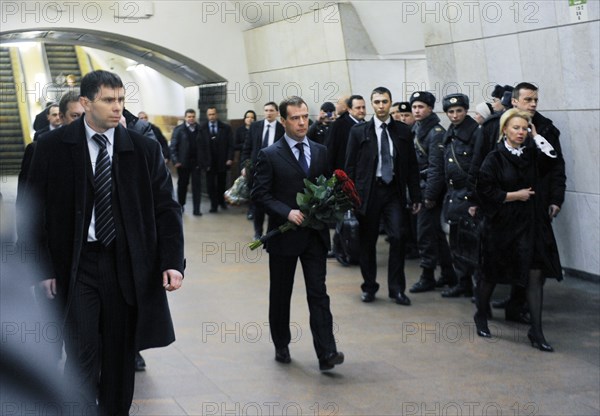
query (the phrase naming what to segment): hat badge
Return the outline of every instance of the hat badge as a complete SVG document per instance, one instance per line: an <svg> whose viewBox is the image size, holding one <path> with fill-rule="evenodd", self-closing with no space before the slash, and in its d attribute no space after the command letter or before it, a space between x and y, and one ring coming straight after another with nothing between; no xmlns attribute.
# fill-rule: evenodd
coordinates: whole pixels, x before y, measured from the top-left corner
<svg viewBox="0 0 600 416"><path fill-rule="evenodd" d="M449 100L451 104L454 104L458 101L457 98L454 97Z"/></svg>
<svg viewBox="0 0 600 416"><path fill-rule="evenodd" d="M413 97L418 97L421 95L417 92L416 91L413 95Z"/></svg>

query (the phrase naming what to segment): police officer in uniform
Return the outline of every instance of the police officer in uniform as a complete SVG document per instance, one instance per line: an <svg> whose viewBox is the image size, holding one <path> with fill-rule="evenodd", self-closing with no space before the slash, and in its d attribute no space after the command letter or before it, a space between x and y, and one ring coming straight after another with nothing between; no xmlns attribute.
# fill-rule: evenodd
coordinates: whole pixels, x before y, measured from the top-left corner
<svg viewBox="0 0 600 416"><path fill-rule="evenodd" d="M473 295L472 277L476 268L460 257L455 255L455 236L458 230L458 223L461 219L470 216L469 208L474 215L475 204L472 199L473 192L470 186L469 175L476 135L479 125L474 119L467 114L469 107L469 97L464 94L459 93L447 95L443 100L443 109L450 120L451 124L444 137L444 151L445 157L444 164L447 189L443 208L444 220L450 224L450 247L453 259L454 268L458 278L458 284L442 292L442 297L454 297L465 296L469 297Z"/></svg>
<svg viewBox="0 0 600 416"><path fill-rule="evenodd" d="M440 125L440 119L433 111L436 99L434 95L425 91L417 91L412 94L409 101L416 122L413 128L414 136L414 142L420 174L420 185L425 209L421 209L417 217L417 235L422 273L419 280L410 289L411 293L427 292L446 285L453 286L456 282L456 275L453 268L449 247L445 234L441 228L440 217L445 185L443 170L444 157L443 138L446 130ZM434 272L438 262L442 269L441 277L436 284Z"/></svg>

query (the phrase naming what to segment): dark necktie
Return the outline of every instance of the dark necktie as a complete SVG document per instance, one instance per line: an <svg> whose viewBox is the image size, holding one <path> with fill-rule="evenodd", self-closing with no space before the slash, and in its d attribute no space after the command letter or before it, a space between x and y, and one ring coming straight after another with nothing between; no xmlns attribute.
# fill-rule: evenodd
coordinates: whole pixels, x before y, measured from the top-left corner
<svg viewBox="0 0 600 416"><path fill-rule="evenodd" d="M211 124L211 133L214 137L215 136L217 135L217 132L215 124Z"/></svg>
<svg viewBox="0 0 600 416"><path fill-rule="evenodd" d="M393 177L393 170L392 161L390 153L389 140L387 132L387 124L382 122L381 143L381 177L384 182L388 184L392 181Z"/></svg>
<svg viewBox="0 0 600 416"><path fill-rule="evenodd" d="M97 240L101 242L104 246L109 246L115 237L115 228L112 210L112 192L111 161L106 148L108 139L104 135L96 134L92 137L99 147L99 152L96 160L95 173L95 194L94 198L95 210L95 232Z"/></svg>
<svg viewBox="0 0 600 416"><path fill-rule="evenodd" d="M298 143L294 146L299 150L299 156L298 161L300 165L306 176L308 176L309 172L309 169L307 161L304 154L304 150L303 143Z"/></svg>
<svg viewBox="0 0 600 416"><path fill-rule="evenodd" d="M267 124L267 128L265 132L262 144L262 148L268 147L269 143L269 136L270 126L271 125Z"/></svg>

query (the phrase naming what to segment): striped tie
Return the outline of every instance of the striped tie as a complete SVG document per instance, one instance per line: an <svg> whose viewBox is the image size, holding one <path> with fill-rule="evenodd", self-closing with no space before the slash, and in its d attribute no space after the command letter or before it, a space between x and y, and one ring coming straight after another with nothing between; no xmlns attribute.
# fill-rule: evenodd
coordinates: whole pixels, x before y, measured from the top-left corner
<svg viewBox="0 0 600 416"><path fill-rule="evenodd" d="M112 204L111 197L112 193L111 162L106 148L108 140L105 135L96 134L92 137L99 147L99 151L96 162L95 173L95 196L94 200L95 206L95 232L97 240L101 242L104 246L109 246L115 237L115 229L114 220L112 212Z"/></svg>

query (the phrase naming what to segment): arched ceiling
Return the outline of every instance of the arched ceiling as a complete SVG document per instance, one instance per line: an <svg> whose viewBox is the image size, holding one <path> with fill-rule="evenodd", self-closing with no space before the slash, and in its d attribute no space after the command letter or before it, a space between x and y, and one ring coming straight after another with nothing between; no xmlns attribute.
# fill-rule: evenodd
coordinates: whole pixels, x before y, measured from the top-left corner
<svg viewBox="0 0 600 416"><path fill-rule="evenodd" d="M137 38L133 38L114 33L86 30L86 33L76 29L42 29L38 30L31 30L4 32L0 34L0 43L11 43L37 41L47 43L54 43L85 46L103 50L132 59L137 62L148 66L185 87L226 81L225 79L204 66L176 52L164 48L158 45L149 43Z"/></svg>

